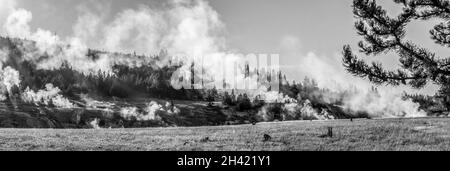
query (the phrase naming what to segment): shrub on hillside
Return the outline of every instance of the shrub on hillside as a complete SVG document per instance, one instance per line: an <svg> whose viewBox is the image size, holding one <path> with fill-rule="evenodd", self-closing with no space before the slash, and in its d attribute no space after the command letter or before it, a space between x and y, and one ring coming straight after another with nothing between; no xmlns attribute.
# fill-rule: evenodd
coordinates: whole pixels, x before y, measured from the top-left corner
<svg viewBox="0 0 450 171"><path fill-rule="evenodd" d="M245 94L243 95L239 95L237 99L237 110L240 111L245 111L250 110L252 109L252 105L251 101L248 96L249 95Z"/></svg>

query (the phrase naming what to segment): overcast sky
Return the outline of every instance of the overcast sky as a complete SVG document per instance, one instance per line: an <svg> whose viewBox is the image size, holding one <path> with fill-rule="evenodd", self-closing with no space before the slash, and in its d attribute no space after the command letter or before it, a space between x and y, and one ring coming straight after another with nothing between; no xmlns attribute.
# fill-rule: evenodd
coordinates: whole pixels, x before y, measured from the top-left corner
<svg viewBox="0 0 450 171"><path fill-rule="evenodd" d="M274 53L281 54L281 64L289 78L299 80L305 75L300 68L305 65L301 63L305 57L318 58L320 62L326 63L320 67L331 68L325 74L329 76L338 71L343 80L352 76L340 74L344 73L340 61L342 46L349 43L356 51L356 44L360 39L353 28L354 22L351 6L352 0L228 0L209 0L209 6L219 14L219 19L224 25L224 35L228 50L243 53ZM128 9L135 9L145 6L149 8L162 8L167 1L163 0L17 0L16 8L23 8L33 13L33 19L30 24L32 28L41 28L53 31L61 36L68 36L72 34L74 25L77 21L78 16L85 10L100 11L105 15L105 20L112 20L122 11ZM444 49L437 47L429 38L428 32L433 26L429 23L414 23L409 29L408 39L418 42L425 47L435 49L440 53L447 53ZM391 54L377 58L389 67L397 66L397 58ZM383 2L393 15L399 10L389 2ZM425 92L430 93L434 89L428 88ZM312 65L317 64L312 61ZM314 69L311 65L309 69Z"/></svg>

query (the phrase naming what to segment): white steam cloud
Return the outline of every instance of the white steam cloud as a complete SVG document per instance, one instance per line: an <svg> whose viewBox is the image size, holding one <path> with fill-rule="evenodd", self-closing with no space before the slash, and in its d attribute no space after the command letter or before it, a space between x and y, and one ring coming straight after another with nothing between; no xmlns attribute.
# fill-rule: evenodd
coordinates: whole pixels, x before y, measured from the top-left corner
<svg viewBox="0 0 450 171"><path fill-rule="evenodd" d="M89 123L90 126L94 129L103 129L99 126L100 120L101 119L96 118L90 122Z"/></svg>
<svg viewBox="0 0 450 171"><path fill-rule="evenodd" d="M5 34L4 29L2 27L5 23L9 15L15 10L16 6L17 5L16 0L0 0L0 34Z"/></svg>
<svg viewBox="0 0 450 171"><path fill-rule="evenodd" d="M19 72L13 68L12 68L8 66L6 68L2 69L2 65L0 65L0 101L3 101L7 99L7 95L11 95L12 93L12 89L14 86L19 87L20 85L21 80L20 79Z"/></svg>
<svg viewBox="0 0 450 171"><path fill-rule="evenodd" d="M212 9L206 1L169 1L168 7L161 9L154 9L146 7L142 7L136 10L132 9L125 10L117 15L117 17L110 23L105 25L97 30L104 30L104 38L98 42L104 44L107 50L116 51L118 50L149 54L156 54L162 49L166 49L172 55L181 54L193 57L218 52L221 47L220 37L214 34L221 32L223 25L218 16L217 12Z"/></svg>
<svg viewBox="0 0 450 171"><path fill-rule="evenodd" d="M7 99L7 95L11 95L12 93L12 89L14 86L19 87L21 82L19 72L13 68L9 66L3 68L4 63L7 59L9 54L8 50L4 50L0 49L0 101L3 101Z"/></svg>
<svg viewBox="0 0 450 171"><path fill-rule="evenodd" d="M190 78L188 73L190 64L197 57L203 57L208 58L201 63L210 75L218 75L221 71L212 68L223 68L218 66L224 58L228 58L230 64L239 57L232 55L227 55L223 34L225 27L217 12L205 0L170 0L160 8L156 9L145 5L137 9L126 9L120 12L111 20L106 20L107 12L103 12L104 8L95 7L92 9L82 5L77 9L81 13L73 27L73 35L62 38L49 31L39 28L35 30L28 26L33 17L32 13L24 9L18 9L13 5L9 5L1 33L14 37L32 39L37 45L24 43L21 50L25 52L25 58L36 63L39 69L52 69L59 68L65 61L74 69L86 73L95 73L99 70L107 72L111 70L111 66L116 63L123 63L133 66L138 66L145 62L145 59L128 59L124 56L120 56L112 54L103 54L97 59L89 59L86 55L89 47L115 52L117 51L131 53L144 54L149 56L156 55L163 49L167 50L167 54L161 57L172 56L182 57L185 65L177 74L186 76L185 80ZM167 65L167 59L160 59L161 65ZM8 1L8 4L15 4L14 1Z"/></svg>
<svg viewBox="0 0 450 171"><path fill-rule="evenodd" d="M36 92L28 88L22 93L22 100L29 103L33 103L36 105L40 105L42 104L46 106L53 105L56 107L61 108L73 108L75 107L73 103L71 103L68 99L64 97L60 94L61 90L59 88L55 87L51 84L47 84L45 89L44 90L40 90Z"/></svg>
<svg viewBox="0 0 450 171"><path fill-rule="evenodd" d="M347 110L354 112L366 112L372 117L382 118L391 117L425 117L427 113L419 109L419 104L414 103L412 100L403 98L404 93L397 88L387 87L377 87L376 92L372 91L372 85L367 81L354 77L346 72L344 68L341 65L341 56L337 55L332 58L327 58L319 56L311 52L306 55L304 55L299 51L300 47L298 39L289 35L281 43L283 49L287 50L287 55L292 55L299 59L298 72L316 80L319 87L322 88L327 88L336 92L342 92L346 90L352 90L356 89L356 91L347 91L352 93L344 101L343 107ZM324 101L332 102L335 98L333 94L322 94Z"/></svg>
<svg viewBox="0 0 450 171"><path fill-rule="evenodd" d="M367 92L354 94L351 98L345 101L345 108L349 109L356 112L366 112L375 117L387 118L394 117L423 117L427 116L426 112L419 109L420 105L414 102L410 99L404 99L402 94L394 92L388 92L384 91L382 92Z"/></svg>
<svg viewBox="0 0 450 171"><path fill-rule="evenodd" d="M19 72L16 70L8 66L2 70L0 70L1 74L1 82L5 87L8 92L11 92L13 86L15 86L19 87L21 81L19 76Z"/></svg>
<svg viewBox="0 0 450 171"><path fill-rule="evenodd" d="M171 115L180 113L180 109L173 105L171 105L168 101L165 106L162 105L157 102L153 101L149 103L142 109L141 109L137 107L125 107L120 110L120 113L122 117L128 120L147 121L157 120L161 120L161 116L158 114L167 114Z"/></svg>

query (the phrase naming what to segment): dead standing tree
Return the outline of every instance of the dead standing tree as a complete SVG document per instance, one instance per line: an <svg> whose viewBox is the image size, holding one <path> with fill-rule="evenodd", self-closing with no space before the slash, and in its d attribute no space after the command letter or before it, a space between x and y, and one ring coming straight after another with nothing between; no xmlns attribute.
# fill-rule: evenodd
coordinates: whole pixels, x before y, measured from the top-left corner
<svg viewBox="0 0 450 171"><path fill-rule="evenodd" d="M437 19L441 22L430 31L431 37L437 44L450 48L450 2L447 0L394 0L394 2L403 7L401 14L395 17L388 16L386 10L379 6L375 0L353 0L353 12L357 20L355 26L358 34L364 38L364 41L359 42L359 50L366 55L378 55L382 53L395 52L398 54L401 68L394 71L385 70L381 63L377 62L369 64L357 57L352 51L349 45L344 46L343 55L343 64L348 71L354 75L367 78L372 82L376 84L404 85L408 85L414 88L423 88L428 82L432 82L444 88L450 84L450 56L442 57L405 39L407 25L414 20L424 20ZM450 94L446 94L443 96L450 96Z"/></svg>

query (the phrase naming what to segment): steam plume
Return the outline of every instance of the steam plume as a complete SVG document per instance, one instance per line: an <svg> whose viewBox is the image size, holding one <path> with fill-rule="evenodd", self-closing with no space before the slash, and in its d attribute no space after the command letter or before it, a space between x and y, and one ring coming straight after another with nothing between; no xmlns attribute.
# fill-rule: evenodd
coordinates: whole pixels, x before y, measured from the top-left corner
<svg viewBox="0 0 450 171"><path fill-rule="evenodd" d="M294 37L288 37L281 43L288 55L295 55L299 59L298 72L317 80L319 87L329 89L335 92L342 92L348 90L352 90L356 89L356 91L347 91L351 93L344 101L343 107L347 110L355 113L358 112L366 112L372 117L380 118L391 117L422 117L427 116L425 112L419 109L419 104L414 103L409 99L404 99L402 91L399 91L399 88L385 87L376 87L377 91L372 91L374 87L369 82L353 77L344 70L344 68L335 64L340 64L340 56L335 56L331 58L325 58L317 55L311 52L304 55L297 50L300 49L299 41ZM337 98L331 93L321 95L324 101L329 102L334 102Z"/></svg>
<svg viewBox="0 0 450 171"><path fill-rule="evenodd" d="M52 105L53 105L59 108L71 108L75 107L73 103L72 103L66 98L59 94L61 90L59 88L55 87L51 84L46 84L46 89L36 92L28 88L24 91L22 95L22 99L26 102L31 103L38 105L42 104L47 106Z"/></svg>

